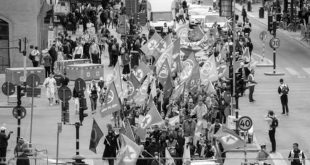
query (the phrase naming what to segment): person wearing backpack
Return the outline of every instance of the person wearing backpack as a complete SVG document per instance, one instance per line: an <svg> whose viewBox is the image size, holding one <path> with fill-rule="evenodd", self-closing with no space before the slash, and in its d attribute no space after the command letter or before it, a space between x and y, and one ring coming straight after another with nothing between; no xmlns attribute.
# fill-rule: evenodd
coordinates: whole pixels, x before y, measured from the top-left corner
<svg viewBox="0 0 310 165"><path fill-rule="evenodd" d="M265 119L268 123L269 127L269 132L268 132L272 148L273 149L269 152L271 153L275 153L276 151L276 142L275 135L276 129L278 126L279 125L278 120L275 115L273 111L271 110L270 110L265 118Z"/></svg>
<svg viewBox="0 0 310 165"><path fill-rule="evenodd" d="M291 163L291 165L305 165L305 156L303 152L303 151L298 148L298 143L294 143L293 146L293 150L290 151L288 158Z"/></svg>
<svg viewBox="0 0 310 165"><path fill-rule="evenodd" d="M289 88L287 84L285 84L283 79L281 77L280 82L280 86L278 87L278 91L280 98L282 106L282 114L286 114L287 115L289 114L288 101L288 96Z"/></svg>

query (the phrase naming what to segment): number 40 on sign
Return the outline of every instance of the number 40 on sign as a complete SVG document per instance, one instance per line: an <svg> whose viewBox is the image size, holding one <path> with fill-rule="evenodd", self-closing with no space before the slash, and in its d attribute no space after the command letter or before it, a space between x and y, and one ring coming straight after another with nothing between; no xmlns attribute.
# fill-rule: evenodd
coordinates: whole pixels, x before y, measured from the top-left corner
<svg viewBox="0 0 310 165"><path fill-rule="evenodd" d="M247 116L245 116L241 117L238 121L238 125L239 129L243 131L247 131L252 127L253 123L251 118Z"/></svg>

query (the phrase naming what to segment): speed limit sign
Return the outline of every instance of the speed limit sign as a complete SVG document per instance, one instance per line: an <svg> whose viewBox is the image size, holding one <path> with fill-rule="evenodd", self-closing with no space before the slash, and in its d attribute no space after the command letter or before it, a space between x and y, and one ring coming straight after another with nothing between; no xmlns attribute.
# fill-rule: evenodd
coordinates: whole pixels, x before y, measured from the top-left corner
<svg viewBox="0 0 310 165"><path fill-rule="evenodd" d="M247 116L245 116L241 117L238 121L238 125L240 130L245 131L247 131L252 127L253 123L251 118Z"/></svg>
<svg viewBox="0 0 310 165"><path fill-rule="evenodd" d="M271 48L276 49L280 47L280 39L278 38L273 38L269 41L271 42L269 43Z"/></svg>

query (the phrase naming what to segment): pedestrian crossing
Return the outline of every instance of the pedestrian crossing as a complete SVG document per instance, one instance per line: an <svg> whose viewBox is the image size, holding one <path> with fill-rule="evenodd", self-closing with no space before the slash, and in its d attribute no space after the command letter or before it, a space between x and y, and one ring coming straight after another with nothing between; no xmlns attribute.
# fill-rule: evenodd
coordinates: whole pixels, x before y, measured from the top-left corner
<svg viewBox="0 0 310 165"><path fill-rule="evenodd" d="M310 78L310 68L298 68L286 67L285 66L284 71L287 76L291 76L301 79Z"/></svg>

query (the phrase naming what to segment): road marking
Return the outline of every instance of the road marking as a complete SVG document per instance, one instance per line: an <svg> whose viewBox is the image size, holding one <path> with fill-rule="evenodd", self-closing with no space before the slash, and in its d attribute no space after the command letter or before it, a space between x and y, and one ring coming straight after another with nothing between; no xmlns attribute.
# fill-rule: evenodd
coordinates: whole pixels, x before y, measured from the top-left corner
<svg viewBox="0 0 310 165"><path fill-rule="evenodd" d="M86 159L84 160L85 164L90 165L94 165L94 161L91 159Z"/></svg>
<svg viewBox="0 0 310 165"><path fill-rule="evenodd" d="M283 154L281 154L277 152L275 153L270 154L270 158L271 158L274 164L275 165L287 165L287 163L282 155Z"/></svg>
<svg viewBox="0 0 310 165"><path fill-rule="evenodd" d="M306 73L310 75L310 68L302 68Z"/></svg>
<svg viewBox="0 0 310 165"><path fill-rule="evenodd" d="M300 76L300 74L295 70L291 68L287 68L289 67L285 68L290 74L296 76Z"/></svg>

